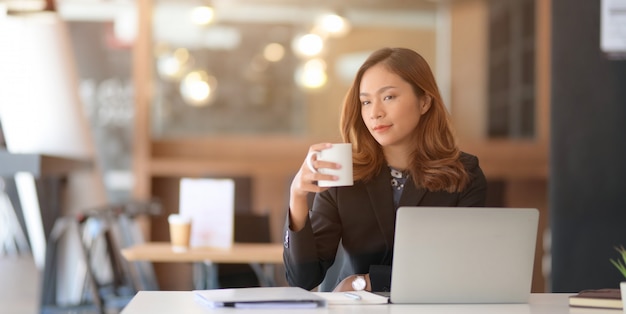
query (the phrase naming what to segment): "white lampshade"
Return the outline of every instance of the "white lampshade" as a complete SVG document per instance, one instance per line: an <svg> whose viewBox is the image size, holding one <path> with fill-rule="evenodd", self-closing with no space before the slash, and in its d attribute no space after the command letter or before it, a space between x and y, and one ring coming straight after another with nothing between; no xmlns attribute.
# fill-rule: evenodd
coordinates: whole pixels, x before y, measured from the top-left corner
<svg viewBox="0 0 626 314"><path fill-rule="evenodd" d="M89 129L80 100L75 64L66 25L54 12L40 12L13 16L8 15L0 19L0 102L0 116L8 150L14 153L40 153L88 159L94 157L94 150L90 144Z"/></svg>
<svg viewBox="0 0 626 314"><path fill-rule="evenodd" d="M95 153L89 125L80 100L76 67L66 24L53 12L35 12L15 15L0 16L0 118L8 151L12 153L22 153L43 154L76 159L95 162ZM69 174L64 194L59 196L62 202L64 212L69 213L103 205L106 201L105 190L98 167L86 171L77 171ZM45 237L43 231L41 212L34 177L29 173L18 173L15 178L18 192L36 265L42 269L45 256Z"/></svg>

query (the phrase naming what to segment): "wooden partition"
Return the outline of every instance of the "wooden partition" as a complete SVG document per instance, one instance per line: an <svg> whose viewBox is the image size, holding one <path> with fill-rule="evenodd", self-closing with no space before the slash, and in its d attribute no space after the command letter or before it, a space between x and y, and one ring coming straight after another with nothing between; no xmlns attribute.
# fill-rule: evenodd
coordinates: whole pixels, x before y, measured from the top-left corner
<svg viewBox="0 0 626 314"><path fill-rule="evenodd" d="M315 142L315 139L280 137L265 137L261 138L241 137L210 138L168 142L163 141L151 143L152 159L145 161L149 173L150 195L163 201L165 214L178 211L178 187L180 177L235 176L247 176L252 178L252 212L270 215L272 242L282 242L282 234L288 202L289 186L292 178L301 165L309 145ZM543 242L544 231L548 221L547 202L547 169L546 165L547 147L534 144L495 142L463 143L462 149L478 156L488 180L503 182L503 190L494 192L503 194L498 198L504 200L503 204L494 204L499 206L520 207L536 207L541 211L533 285L533 291L544 291L545 281L542 274ZM179 290L190 288L191 281L185 282L184 278L190 278L190 267L182 265L158 264L156 268L161 287ZM152 220L150 238L154 240L165 241L169 240L165 215ZM277 278L278 282L284 282L284 278Z"/></svg>

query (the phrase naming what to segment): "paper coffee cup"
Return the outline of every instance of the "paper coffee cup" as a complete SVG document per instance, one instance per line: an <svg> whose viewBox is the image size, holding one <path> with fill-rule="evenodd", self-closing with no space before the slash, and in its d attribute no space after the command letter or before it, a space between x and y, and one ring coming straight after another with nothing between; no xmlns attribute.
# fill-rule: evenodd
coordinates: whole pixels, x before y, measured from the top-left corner
<svg viewBox="0 0 626 314"><path fill-rule="evenodd" d="M172 214L168 216L168 220L170 233L170 238L173 250L178 252L185 251L189 248L190 243L191 229L191 218L189 217L182 216L178 214Z"/></svg>

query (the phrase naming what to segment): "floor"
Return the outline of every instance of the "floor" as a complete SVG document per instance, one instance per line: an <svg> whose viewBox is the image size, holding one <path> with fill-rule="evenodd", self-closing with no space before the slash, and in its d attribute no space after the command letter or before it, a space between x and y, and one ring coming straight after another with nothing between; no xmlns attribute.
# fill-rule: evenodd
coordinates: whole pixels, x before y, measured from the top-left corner
<svg viewBox="0 0 626 314"><path fill-rule="evenodd" d="M0 254L0 313L5 314L29 314L40 313L41 276L35 265L33 257L29 254L25 254L14 256L9 256ZM97 313L93 306L88 306L69 309L55 309L51 306L45 313ZM104 310L108 314L117 314L121 309L121 307Z"/></svg>
<svg viewBox="0 0 626 314"><path fill-rule="evenodd" d="M37 313L39 308L38 304L40 284L40 275L30 254L23 254L15 256L0 255L0 307L2 313L11 314L30 314Z"/></svg>

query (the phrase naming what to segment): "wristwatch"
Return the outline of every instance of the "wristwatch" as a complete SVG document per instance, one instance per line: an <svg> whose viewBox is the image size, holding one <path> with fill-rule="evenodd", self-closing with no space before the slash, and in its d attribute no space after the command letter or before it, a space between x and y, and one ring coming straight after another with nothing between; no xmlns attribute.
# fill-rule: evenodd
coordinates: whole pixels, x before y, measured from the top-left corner
<svg viewBox="0 0 626 314"><path fill-rule="evenodd" d="M365 289L366 287L366 281L364 276L358 275L357 275L355 279L352 282L352 288L356 291L361 291Z"/></svg>

